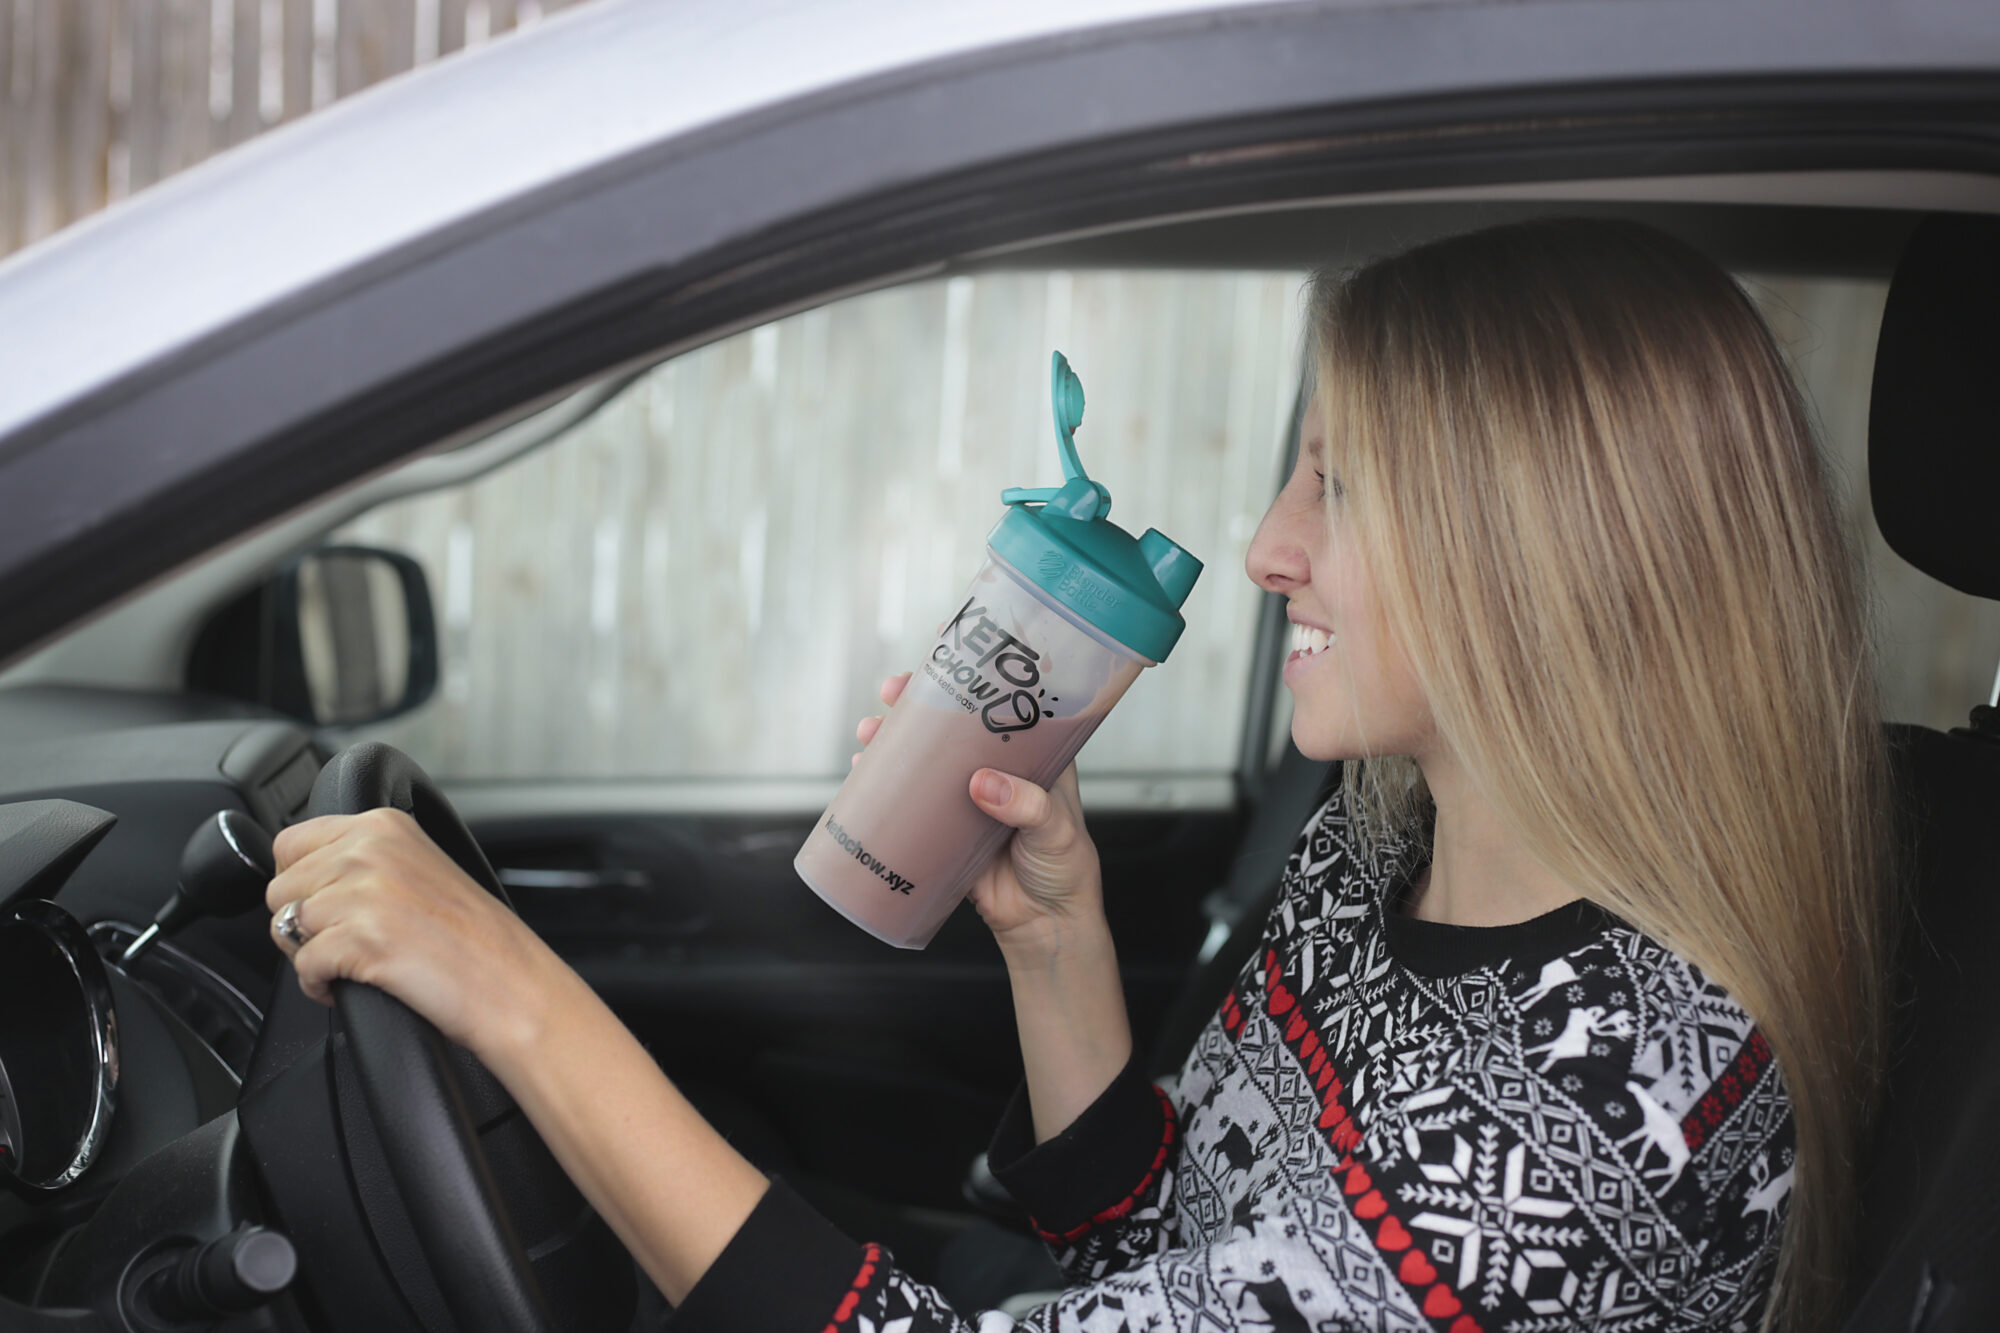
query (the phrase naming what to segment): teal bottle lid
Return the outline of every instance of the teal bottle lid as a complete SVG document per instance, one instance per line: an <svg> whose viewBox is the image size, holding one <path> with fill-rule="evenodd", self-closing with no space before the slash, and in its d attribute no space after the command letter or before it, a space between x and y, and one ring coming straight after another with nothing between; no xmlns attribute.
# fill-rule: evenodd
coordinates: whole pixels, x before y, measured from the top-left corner
<svg viewBox="0 0 2000 1333"><path fill-rule="evenodd" d="M989 535L988 546L1020 574L1087 623L1153 663L1163 662L1186 626L1179 612L1203 567L1201 561L1153 528L1137 539L1107 519L1112 500L1107 488L1085 475L1072 436L1083 420L1084 398L1081 383L1059 350L1052 357L1052 396L1058 448L1066 484L1054 489L1009 488L1000 497L1009 508Z"/></svg>

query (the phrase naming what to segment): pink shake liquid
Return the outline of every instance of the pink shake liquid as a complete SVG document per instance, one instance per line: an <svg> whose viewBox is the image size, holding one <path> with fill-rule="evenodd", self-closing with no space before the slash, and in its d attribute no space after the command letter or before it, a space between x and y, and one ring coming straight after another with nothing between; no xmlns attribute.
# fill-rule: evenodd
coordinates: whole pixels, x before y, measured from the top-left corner
<svg viewBox="0 0 2000 1333"><path fill-rule="evenodd" d="M810 887L857 926L898 947L922 948L963 898L977 873L1013 831L978 809L969 796L971 775L989 767L1046 787L1056 780L1148 661L1117 645L1022 584L996 558L983 568L957 621L949 622L795 860L795 869Z"/></svg>

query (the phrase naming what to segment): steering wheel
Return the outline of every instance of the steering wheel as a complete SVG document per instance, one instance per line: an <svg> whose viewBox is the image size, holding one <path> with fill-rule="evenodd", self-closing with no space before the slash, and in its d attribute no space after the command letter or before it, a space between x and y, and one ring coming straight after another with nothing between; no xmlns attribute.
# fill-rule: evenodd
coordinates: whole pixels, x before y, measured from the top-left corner
<svg viewBox="0 0 2000 1333"><path fill-rule="evenodd" d="M318 1214L319 1203L340 1192L359 1205L353 1227L375 1237L343 1237L338 1254L324 1260L320 1303L334 1323L379 1315L341 1306L344 1288L367 1280L353 1268L368 1248L389 1269L417 1325L428 1332L451 1322L463 1333L551 1333L626 1327L632 1313L633 1265L606 1225L596 1218L497 1080L467 1052L448 1043L431 1023L377 987L355 982L334 984L337 1019L316 1041L309 1025L326 1012L304 999L286 963L238 1111L280 1211L290 1195ZM508 901L482 850L433 780L408 755L377 741L340 751L319 773L306 814L351 815L386 806L402 810L483 889ZM345 1161L302 1165L280 1136L280 1124L294 1137L323 1133L340 1140ZM289 1085L316 1083L333 1107L302 1106ZM560 1289L562 1319L553 1318L537 1270ZM497 1179L481 1137L505 1155L505 1173ZM327 1077L298 1078L294 1067L318 1060ZM540 1229L524 1248L516 1219ZM313 1255L302 1246L300 1259L311 1276ZM371 1125L354 1125L357 1100Z"/></svg>

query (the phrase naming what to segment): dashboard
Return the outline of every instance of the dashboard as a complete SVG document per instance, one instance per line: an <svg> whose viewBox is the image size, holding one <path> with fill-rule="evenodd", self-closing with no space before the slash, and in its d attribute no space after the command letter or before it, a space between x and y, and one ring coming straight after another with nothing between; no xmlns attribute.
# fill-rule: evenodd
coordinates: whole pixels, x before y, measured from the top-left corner
<svg viewBox="0 0 2000 1333"><path fill-rule="evenodd" d="M242 1331L307 1327L284 1283L235 1309L202 1309L197 1271L204 1262L228 1285L243 1275L290 1279L289 1245L270 1231L231 1116L268 1007L279 962L260 911L195 919L125 963L125 953L176 890L189 835L227 809L273 833L302 815L325 754L298 725L229 701L92 689L36 687L0 693L0 1186L0 1327L86 1329L213 1327ZM175 1282L187 1284L196 1306L176 1305Z"/></svg>

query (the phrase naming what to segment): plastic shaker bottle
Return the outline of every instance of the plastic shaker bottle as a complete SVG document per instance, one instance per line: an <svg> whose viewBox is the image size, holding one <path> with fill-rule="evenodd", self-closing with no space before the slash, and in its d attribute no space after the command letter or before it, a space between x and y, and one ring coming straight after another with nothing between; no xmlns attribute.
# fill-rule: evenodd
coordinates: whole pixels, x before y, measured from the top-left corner
<svg viewBox="0 0 2000 1333"><path fill-rule="evenodd" d="M1064 770L1141 670L1164 660L1185 627L1179 612L1201 569L1201 562L1155 529L1136 539L1107 520L1111 494L1084 474L1072 439L1085 407L1081 384L1059 351L1052 364L1055 425L1066 484L1058 489L1007 489L1000 497L1009 508L988 536L988 558L797 856L794 870L822 898L860 928L897 947L923 948L970 888L972 879L1012 830L981 811L968 796L971 774L988 766L1046 787Z"/></svg>

